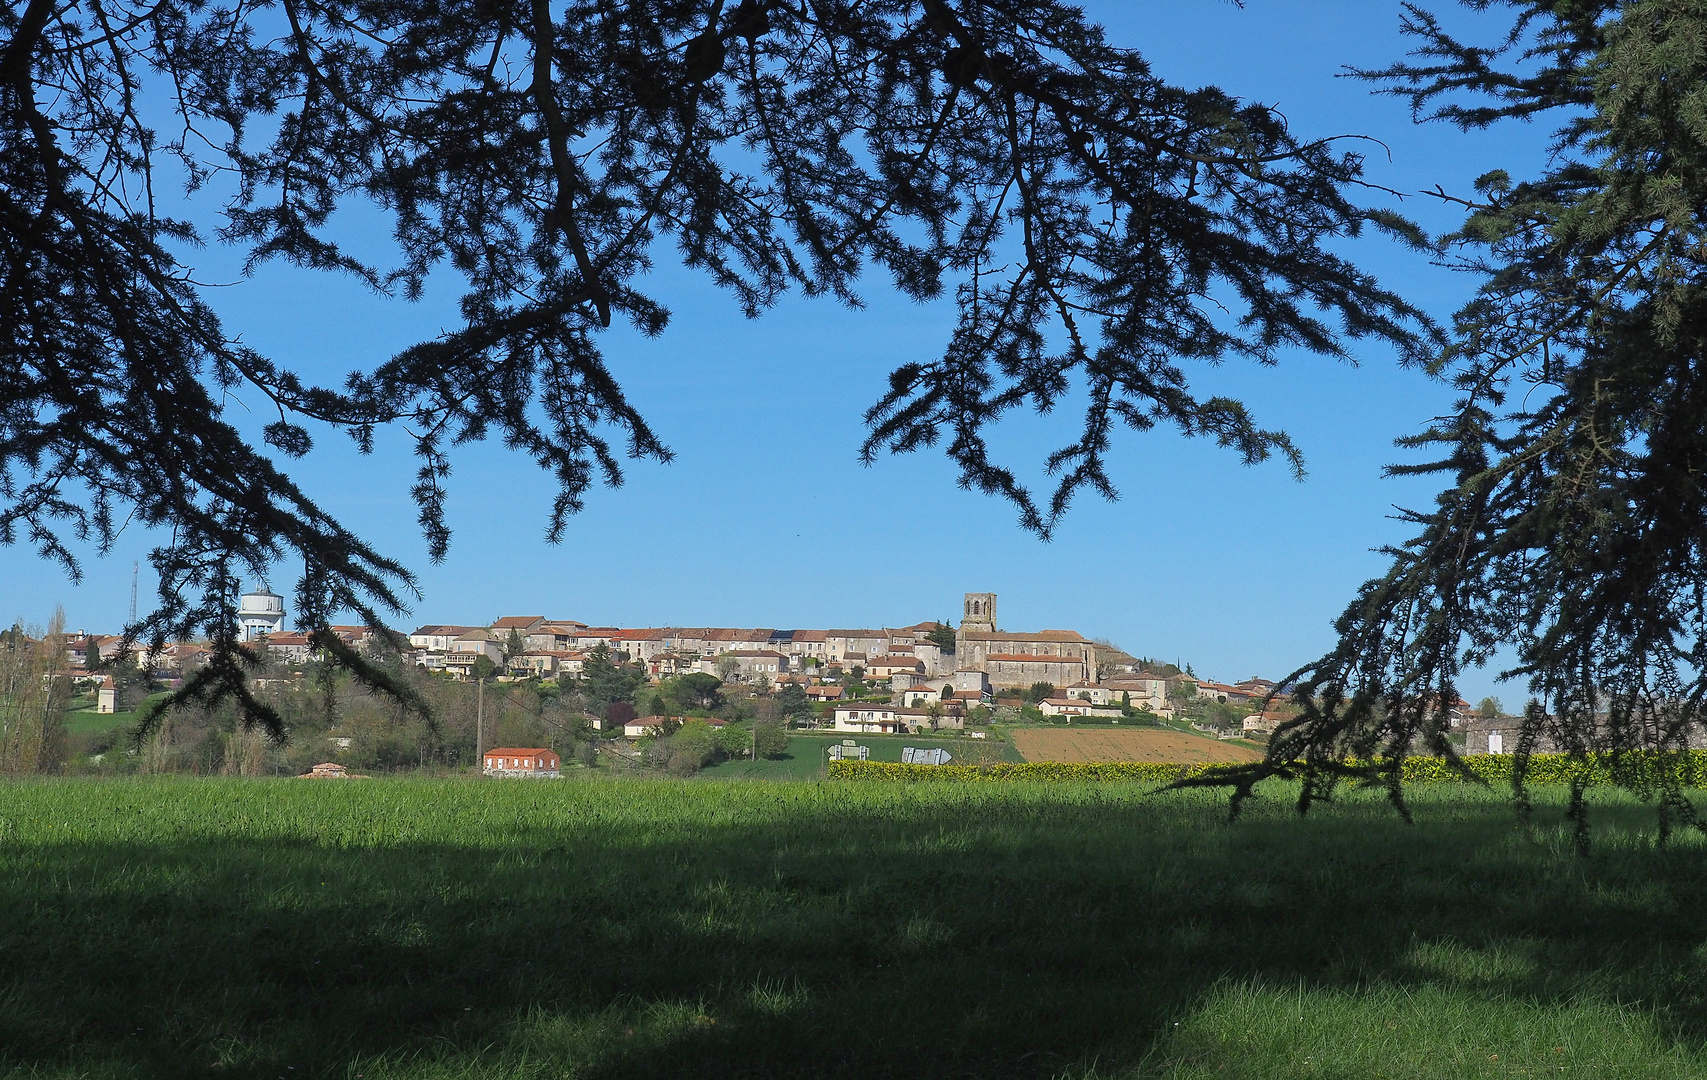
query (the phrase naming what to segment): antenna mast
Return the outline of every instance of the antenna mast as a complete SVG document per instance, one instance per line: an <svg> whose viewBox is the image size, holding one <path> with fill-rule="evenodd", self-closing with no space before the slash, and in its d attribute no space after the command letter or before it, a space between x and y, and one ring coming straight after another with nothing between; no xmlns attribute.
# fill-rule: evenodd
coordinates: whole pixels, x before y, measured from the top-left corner
<svg viewBox="0 0 1707 1080"><path fill-rule="evenodd" d="M133 576L130 594L129 617L127 625L134 626L137 618L138 587L139 569L139 561L133 559Z"/></svg>

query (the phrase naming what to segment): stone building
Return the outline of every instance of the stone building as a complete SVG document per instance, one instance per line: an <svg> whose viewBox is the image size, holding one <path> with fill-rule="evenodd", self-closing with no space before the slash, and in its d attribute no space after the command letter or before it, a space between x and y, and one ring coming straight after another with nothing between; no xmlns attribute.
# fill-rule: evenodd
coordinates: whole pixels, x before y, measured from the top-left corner
<svg viewBox="0 0 1707 1080"><path fill-rule="evenodd" d="M1023 633L1001 631L996 624L997 597L994 593L966 593L964 600L962 621L956 633L956 666L984 671L992 685L999 688L1026 687L1038 682L1048 682L1058 687L1097 681L1096 645L1073 630L1045 630Z"/></svg>

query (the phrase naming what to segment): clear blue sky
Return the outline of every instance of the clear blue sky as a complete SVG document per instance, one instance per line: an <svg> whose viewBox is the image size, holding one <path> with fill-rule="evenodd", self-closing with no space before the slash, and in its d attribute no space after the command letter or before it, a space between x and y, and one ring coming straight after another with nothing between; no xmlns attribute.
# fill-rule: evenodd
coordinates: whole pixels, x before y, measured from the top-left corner
<svg viewBox="0 0 1707 1080"><path fill-rule="evenodd" d="M1071 628L1139 654L1191 662L1200 675L1227 680L1289 672L1331 645L1330 624L1360 583L1384 565L1370 549L1404 537L1392 505L1426 503L1429 487L1379 478L1399 437L1448 407L1450 392L1371 348L1356 368L1299 353L1272 370L1237 363L1195 373L1199 386L1246 397L1265 426L1286 428L1308 456L1309 479L1298 484L1279 463L1246 468L1230 453L1162 431L1124 436L1114 462L1120 502L1082 499L1050 544L1018 530L1010 506L955 488L955 470L933 451L860 466L861 416L896 363L938 355L952 325L948 305L914 306L872 285L862 312L794 296L754 322L702 279L668 265L663 251L655 288L675 313L670 331L654 342L613 330L605 344L614 371L678 457L671 466L632 462L624 488L596 491L560 546L542 540L551 487L527 461L493 444L461 451L452 481L453 551L442 565L428 564L407 494L414 466L401 437L384 438L370 459L329 435L297 471L323 506L419 570L423 597L403 622L482 623L506 614L538 614L619 625L878 626L957 616L963 591L997 591L1004 629ZM1085 5L1116 42L1141 49L1161 76L1177 84L1209 84L1280 107L1301 134L1366 133L1391 146L1391 162L1374 146L1368 177L1394 189L1467 191L1473 177L1496 166L1523 172L1540 163L1546 131L1527 127L1467 136L1440 125L1412 126L1403 103L1339 75L1344 66L1382 66L1403 54L1398 5L1385 0L1097 2ZM324 381L455 324L453 288L434 290L418 305L374 297L351 281L273 267L213 297L231 329L268 354ZM132 561L149 547L144 534L129 535L75 587L23 547L0 549L0 616L40 623L61 603L71 626L116 631L127 615ZM1473 283L1377 239L1352 249L1386 282L1445 317L1466 298ZM1032 468L1068 437L1072 411L1010 419L996 441L1005 455ZM1456 225L1456 214L1432 200L1413 196L1403 208L1437 233ZM203 252L203 279L234 275L231 253ZM1472 675L1465 696L1522 694ZM1498 33L1493 23L1447 8L1448 24ZM351 234L384 238L372 217L350 215ZM287 594L295 573L282 567L273 584ZM153 589L144 560L142 602Z"/></svg>

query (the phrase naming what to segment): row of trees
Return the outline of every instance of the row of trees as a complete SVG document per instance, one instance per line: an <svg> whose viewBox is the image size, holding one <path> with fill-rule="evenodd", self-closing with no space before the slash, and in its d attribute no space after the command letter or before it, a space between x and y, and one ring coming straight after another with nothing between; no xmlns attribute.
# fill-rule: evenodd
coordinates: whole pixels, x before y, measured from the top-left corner
<svg viewBox="0 0 1707 1080"><path fill-rule="evenodd" d="M772 721L759 721L749 729L730 725L714 727L704 720L695 718L680 724L667 724L661 735L642 745L641 758L647 764L679 776L692 775L718 760L749 758L777 758L785 753L788 737L780 724Z"/></svg>
<svg viewBox="0 0 1707 1080"><path fill-rule="evenodd" d="M30 632L18 624L0 634L0 773L19 775L57 771L65 762L67 747L65 715L74 693L65 674L65 643L63 611L56 611L46 631Z"/></svg>

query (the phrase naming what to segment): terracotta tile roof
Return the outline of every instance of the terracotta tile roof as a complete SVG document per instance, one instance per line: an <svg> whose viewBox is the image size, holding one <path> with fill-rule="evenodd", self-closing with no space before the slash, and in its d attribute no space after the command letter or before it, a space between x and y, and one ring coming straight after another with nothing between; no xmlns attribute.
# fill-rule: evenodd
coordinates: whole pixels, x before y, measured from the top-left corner
<svg viewBox="0 0 1707 1080"><path fill-rule="evenodd" d="M501 747L489 749L485 753L485 757L554 754L549 748L524 748Z"/></svg>
<svg viewBox="0 0 1707 1080"><path fill-rule="evenodd" d="M966 639L977 641L998 641L1015 642L1036 641L1063 642L1092 644L1075 631L1059 630L1044 630L1032 633L1018 633L994 631L968 631L961 632Z"/></svg>
<svg viewBox="0 0 1707 1080"><path fill-rule="evenodd" d="M545 616L511 616L500 618L491 624L491 629L497 630L514 629L525 630L544 623Z"/></svg>

